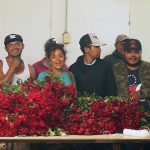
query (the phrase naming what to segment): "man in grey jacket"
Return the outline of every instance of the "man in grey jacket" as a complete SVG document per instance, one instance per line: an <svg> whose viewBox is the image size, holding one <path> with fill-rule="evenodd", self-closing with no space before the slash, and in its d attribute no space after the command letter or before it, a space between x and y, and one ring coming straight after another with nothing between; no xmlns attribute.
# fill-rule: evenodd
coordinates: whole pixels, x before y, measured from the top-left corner
<svg viewBox="0 0 150 150"><path fill-rule="evenodd" d="M128 36L124 34L121 34L117 36L114 46L115 46L115 49L113 53L104 57L103 59L109 62L112 66L116 64L117 63L121 62L123 60L124 48L124 44L125 40L129 39L129 37Z"/></svg>

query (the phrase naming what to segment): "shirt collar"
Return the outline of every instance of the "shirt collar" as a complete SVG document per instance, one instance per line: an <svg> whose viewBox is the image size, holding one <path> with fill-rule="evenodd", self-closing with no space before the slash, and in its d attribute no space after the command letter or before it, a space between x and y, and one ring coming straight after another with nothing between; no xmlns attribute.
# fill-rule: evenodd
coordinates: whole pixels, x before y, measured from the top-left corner
<svg viewBox="0 0 150 150"><path fill-rule="evenodd" d="M96 61L96 59L90 64L89 64L83 63L88 66L92 66Z"/></svg>

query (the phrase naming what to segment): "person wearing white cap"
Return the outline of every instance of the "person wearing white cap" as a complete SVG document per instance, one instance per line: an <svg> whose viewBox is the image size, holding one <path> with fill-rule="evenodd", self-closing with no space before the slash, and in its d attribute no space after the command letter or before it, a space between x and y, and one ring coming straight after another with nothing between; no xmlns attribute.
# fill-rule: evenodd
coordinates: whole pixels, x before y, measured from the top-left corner
<svg viewBox="0 0 150 150"><path fill-rule="evenodd" d="M74 75L76 81L77 89L78 93L82 94L87 93L91 94L95 93L97 95L102 97L109 96L114 96L116 92L115 89L115 84L113 74L111 67L108 62L101 59L100 58L101 49L100 47L106 44L100 42L98 38L95 34L87 34L83 36L82 36L79 42L81 51L83 52L83 55L78 57L77 61L69 67L69 69Z"/></svg>
<svg viewBox="0 0 150 150"><path fill-rule="evenodd" d="M104 57L103 59L109 62L112 66L116 64L117 63L121 62L123 60L124 48L124 42L128 39L130 38L128 36L124 34L121 34L117 36L114 46L115 46L115 51L111 54Z"/></svg>
<svg viewBox="0 0 150 150"><path fill-rule="evenodd" d="M109 96L115 96L116 94L116 90L115 83L112 70L110 65L107 61L100 59L101 50L101 46L104 46L105 44L100 42L98 38L95 34L89 34L82 36L79 42L81 51L83 52L83 55L78 57L78 58L75 63L70 66L69 69L74 75L76 82L76 84L78 95L91 94L95 94L102 97ZM99 149L104 150L112 150L112 145L108 144L98 144L94 143L92 144L88 143L84 144L83 143L81 144L73 144L73 146L74 150L95 150Z"/></svg>

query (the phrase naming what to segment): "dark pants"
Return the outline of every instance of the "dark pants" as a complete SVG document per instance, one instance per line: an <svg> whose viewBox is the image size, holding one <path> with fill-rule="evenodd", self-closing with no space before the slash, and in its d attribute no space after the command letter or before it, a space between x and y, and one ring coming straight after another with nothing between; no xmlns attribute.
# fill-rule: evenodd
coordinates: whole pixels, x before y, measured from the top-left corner
<svg viewBox="0 0 150 150"><path fill-rule="evenodd" d="M150 150L150 143L123 143L125 144L121 144L121 150Z"/></svg>
<svg viewBox="0 0 150 150"><path fill-rule="evenodd" d="M149 100L142 100L141 99L140 104L142 107L144 111L149 112L150 112L150 107L148 101Z"/></svg>
<svg viewBox="0 0 150 150"><path fill-rule="evenodd" d="M73 150L112 150L112 144L108 144L98 143L76 143L74 144L73 145Z"/></svg>
<svg viewBox="0 0 150 150"><path fill-rule="evenodd" d="M31 150L72 150L72 144L68 143L63 143L53 144L39 143L35 143L37 144L32 144L31 146Z"/></svg>
<svg viewBox="0 0 150 150"><path fill-rule="evenodd" d="M73 143L75 144L71 143L64 143L54 144L50 144L38 143L36 144L32 144L31 150L112 150L112 144L108 144L96 143Z"/></svg>

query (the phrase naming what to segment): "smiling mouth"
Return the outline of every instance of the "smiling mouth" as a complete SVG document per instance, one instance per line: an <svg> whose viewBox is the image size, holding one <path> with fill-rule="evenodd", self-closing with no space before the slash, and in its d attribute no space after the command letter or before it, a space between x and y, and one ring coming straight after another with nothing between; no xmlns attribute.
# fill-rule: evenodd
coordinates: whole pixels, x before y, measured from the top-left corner
<svg viewBox="0 0 150 150"><path fill-rule="evenodd" d="M13 51L13 53L19 53L19 51Z"/></svg>
<svg viewBox="0 0 150 150"><path fill-rule="evenodd" d="M61 63L55 63L56 66L63 66L63 64Z"/></svg>
<svg viewBox="0 0 150 150"><path fill-rule="evenodd" d="M137 61L139 59L135 58L131 58L128 60L133 61Z"/></svg>
<svg viewBox="0 0 150 150"><path fill-rule="evenodd" d="M20 50L18 49L13 49L12 52L20 52Z"/></svg>
<svg viewBox="0 0 150 150"><path fill-rule="evenodd" d="M54 63L57 65L63 64L61 63Z"/></svg>

